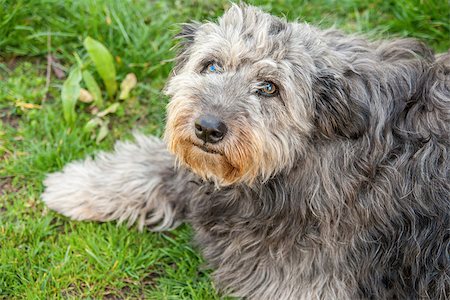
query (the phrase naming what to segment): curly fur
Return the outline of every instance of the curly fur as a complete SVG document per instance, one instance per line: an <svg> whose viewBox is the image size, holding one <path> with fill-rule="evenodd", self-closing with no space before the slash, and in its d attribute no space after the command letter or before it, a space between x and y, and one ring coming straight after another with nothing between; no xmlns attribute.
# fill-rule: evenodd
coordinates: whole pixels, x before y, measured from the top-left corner
<svg viewBox="0 0 450 300"><path fill-rule="evenodd" d="M48 176L43 199L50 208L75 219L104 221L117 220L161 230L173 228L183 220L193 225L196 243L209 263L215 270L212 276L218 289L224 293L251 299L448 299L450 292L450 54L435 55L426 45L412 39L373 42L333 30L320 30L306 24L290 23L249 6L233 5L217 23L195 23L185 25L180 35L182 41L174 72L167 85L167 93L171 96L165 139L174 157L157 138L136 135L136 144L118 143L113 154L100 153L95 160L71 163L62 171ZM196 144L192 121L204 111L220 115L230 128L226 138L217 145L208 145L213 152L204 152ZM280 94L273 98L262 98L254 93L254 87L260 80L271 80L279 86ZM223 74L202 74L201 69L211 60L220 61L224 69Z"/></svg>

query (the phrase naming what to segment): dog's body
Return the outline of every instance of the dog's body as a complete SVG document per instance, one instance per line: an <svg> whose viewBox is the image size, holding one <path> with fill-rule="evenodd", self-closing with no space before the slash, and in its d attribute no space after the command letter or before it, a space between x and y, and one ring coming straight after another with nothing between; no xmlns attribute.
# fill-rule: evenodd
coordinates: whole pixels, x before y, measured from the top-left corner
<svg viewBox="0 0 450 300"><path fill-rule="evenodd" d="M184 40L173 75L167 86L167 93L171 96L165 138L172 156L159 139L136 135L136 144L118 143L113 154L100 153L96 159L69 164L63 171L49 176L43 198L49 207L75 219L84 220L119 220L163 230L173 228L182 221L191 222L196 234L196 241L206 259L215 270L213 274L217 287L226 293L253 299L447 299L450 287L450 205L449 166L450 144L450 54L436 58L428 48L413 39L374 43L334 31L322 31L304 24L288 23L248 6L234 6L216 23L186 25L181 35ZM175 167L176 159L182 166Z"/></svg>

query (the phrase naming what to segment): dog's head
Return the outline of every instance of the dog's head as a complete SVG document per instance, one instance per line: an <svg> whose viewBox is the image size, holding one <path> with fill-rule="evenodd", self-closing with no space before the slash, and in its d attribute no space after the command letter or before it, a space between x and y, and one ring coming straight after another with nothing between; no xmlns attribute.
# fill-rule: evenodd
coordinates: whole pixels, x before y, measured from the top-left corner
<svg viewBox="0 0 450 300"><path fill-rule="evenodd" d="M233 5L216 23L186 24L180 35L182 39L181 47L173 74L166 87L166 92L172 98L169 104L165 139L169 148L180 161L202 177L223 185L239 182L250 184L256 180L266 180L286 168L291 168L305 150L309 139L319 129L326 134L334 124L344 108L334 108L331 103L335 94L343 93L339 80L332 71L327 72L325 65L337 62L327 62L326 49L322 44L321 31L305 24L291 23L263 12L255 7ZM348 118L348 122L355 122L359 121ZM326 103L321 103L326 97Z"/></svg>

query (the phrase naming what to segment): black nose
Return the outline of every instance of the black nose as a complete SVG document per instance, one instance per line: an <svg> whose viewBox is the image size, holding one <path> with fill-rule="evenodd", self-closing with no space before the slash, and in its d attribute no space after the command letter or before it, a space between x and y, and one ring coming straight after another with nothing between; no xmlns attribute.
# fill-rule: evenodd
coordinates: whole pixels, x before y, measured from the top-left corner
<svg viewBox="0 0 450 300"><path fill-rule="evenodd" d="M215 117L210 115L205 115L198 118L195 122L195 133L197 137L205 142L212 143L216 143L223 139L223 138L227 132L227 127L222 121Z"/></svg>

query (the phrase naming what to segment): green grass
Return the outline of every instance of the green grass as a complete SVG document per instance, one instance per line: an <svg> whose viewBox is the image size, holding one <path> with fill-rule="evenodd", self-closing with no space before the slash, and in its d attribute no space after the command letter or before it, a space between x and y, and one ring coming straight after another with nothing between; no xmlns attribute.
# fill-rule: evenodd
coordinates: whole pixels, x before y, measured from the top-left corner
<svg viewBox="0 0 450 300"><path fill-rule="evenodd" d="M215 19L229 5L228 1L156 1L139 0L131 1L80 0L76 1L34 0L0 0L0 298L11 299L84 298L213 299L218 299L201 258L189 242L192 234L188 225L169 233L157 233L141 232L111 223L75 222L46 209L39 198L43 189L42 182L46 173L61 169L67 162L84 157L100 149L111 149L114 140L130 138L132 128L160 136L164 126L164 110L167 100L160 92L170 71L174 42L171 37L179 30L177 24L191 20ZM277 3L268 1L250 1L276 14L317 24L322 27L335 26L349 32L362 32L374 37L410 36L420 38L429 44L438 52L446 51L450 46L449 4L446 0L417 1L394 1L332 0L302 1L284 0ZM62 82L52 76L46 97L46 67L47 41L50 34L52 55L58 58L66 71L75 63L74 51L85 57L82 42L86 36L90 36L104 43L117 60L118 81L131 71L137 75L139 83L131 98L121 103L118 112L110 118L110 134L98 145L82 129L91 117L87 103L77 105L77 122L69 129L64 121L59 95Z"/></svg>

